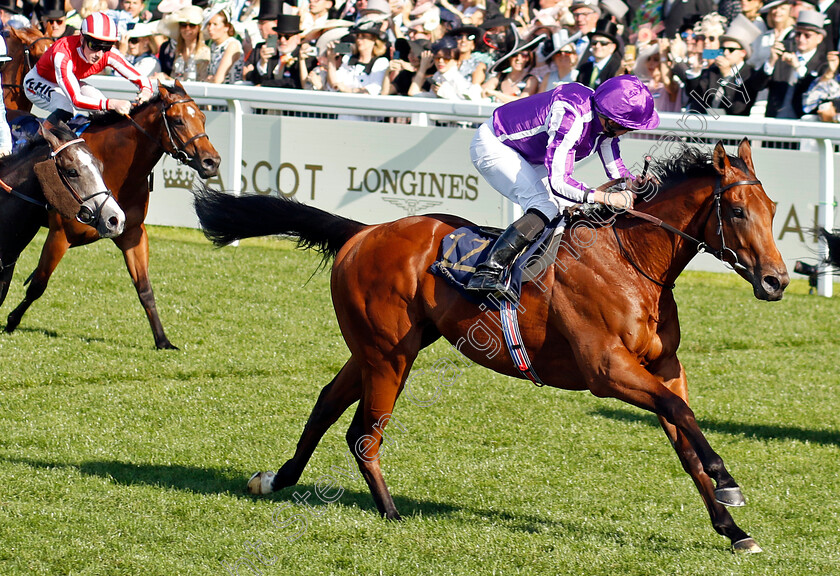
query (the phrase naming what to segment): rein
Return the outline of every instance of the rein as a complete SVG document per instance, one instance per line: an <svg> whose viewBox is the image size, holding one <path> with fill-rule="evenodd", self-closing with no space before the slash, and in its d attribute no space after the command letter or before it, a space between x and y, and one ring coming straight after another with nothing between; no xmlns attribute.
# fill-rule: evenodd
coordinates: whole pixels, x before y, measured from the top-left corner
<svg viewBox="0 0 840 576"><path fill-rule="evenodd" d="M707 253L729 266L734 270L746 268L738 260L737 255L732 249L726 246L723 230L721 210L721 200L723 193L734 187L748 185L761 185L760 180L739 180L721 187L721 179L719 175L715 180L714 202L710 211L704 222L703 229L714 211L718 219L717 235L721 241L721 248L717 250L711 249L708 244L676 228L657 217L634 209L626 209L625 213L651 223L668 231L696 245L697 253ZM672 290L676 286L666 284L653 278L640 268L627 252L621 241L616 229L613 225L613 231L622 255L640 274L658 286ZM732 262L727 261L728 254L732 258Z"/></svg>
<svg viewBox="0 0 840 576"><path fill-rule="evenodd" d="M148 139L177 161L183 164L187 164L195 159L187 154L185 147L196 140L203 137L209 139L209 136L204 132L199 133L178 145L177 146L173 131L170 126L166 115L166 111L173 106L180 104L195 103L192 98L188 98L168 103L164 103L161 112L163 123L173 150L167 150L163 144L135 121L133 117L129 115L127 117L132 124Z"/></svg>

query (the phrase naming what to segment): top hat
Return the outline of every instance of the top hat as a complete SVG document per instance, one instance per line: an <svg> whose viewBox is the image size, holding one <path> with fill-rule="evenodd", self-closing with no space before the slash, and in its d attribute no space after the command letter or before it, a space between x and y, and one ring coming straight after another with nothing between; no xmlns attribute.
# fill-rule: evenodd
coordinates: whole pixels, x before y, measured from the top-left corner
<svg viewBox="0 0 840 576"><path fill-rule="evenodd" d="M43 7L44 11L41 16L41 20L54 19L60 19L66 17L66 12L64 8L65 5L64 0L42 0L41 3Z"/></svg>
<svg viewBox="0 0 840 576"><path fill-rule="evenodd" d="M300 15L282 14L277 14L276 18L277 20L277 25L272 29L279 34L297 34L301 32L300 25Z"/></svg>
<svg viewBox="0 0 840 576"><path fill-rule="evenodd" d="M569 9L572 13L576 8L586 7L596 11L600 18L602 11L598 4L598 0L573 0L573 2Z"/></svg>
<svg viewBox="0 0 840 576"><path fill-rule="evenodd" d="M721 43L725 40L729 40L738 43L746 52L747 58L751 57L752 51L751 46L754 40L762 34L761 30L746 17L740 13L736 18L734 18L724 34L720 38Z"/></svg>
<svg viewBox="0 0 840 576"><path fill-rule="evenodd" d="M822 13L815 10L800 10L795 27L808 30L815 31L824 35L826 34L824 27L826 16Z"/></svg>
<svg viewBox="0 0 840 576"><path fill-rule="evenodd" d="M618 20L620 20L626 15L629 10L629 6L621 0L601 0L600 4L602 11L612 15Z"/></svg>
<svg viewBox="0 0 840 576"><path fill-rule="evenodd" d="M0 0L0 9L4 10L11 13L17 14L21 14L21 8L18 7L16 0Z"/></svg>
<svg viewBox="0 0 840 576"><path fill-rule="evenodd" d="M602 36L608 38L617 45L619 44L618 37L618 26L610 20L606 18L601 18L597 23L595 29L588 34L590 41L595 36Z"/></svg>
<svg viewBox="0 0 840 576"><path fill-rule="evenodd" d="M275 20L282 12L283 0L260 0L259 12L256 20Z"/></svg>

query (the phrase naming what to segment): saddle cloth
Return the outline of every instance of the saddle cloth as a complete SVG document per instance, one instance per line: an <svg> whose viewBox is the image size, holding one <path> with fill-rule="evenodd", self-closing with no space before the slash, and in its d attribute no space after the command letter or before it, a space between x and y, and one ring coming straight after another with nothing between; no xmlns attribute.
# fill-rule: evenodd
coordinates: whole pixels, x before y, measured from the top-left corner
<svg viewBox="0 0 840 576"><path fill-rule="evenodd" d="M465 287L480 264L487 258L490 248L503 231L499 229L473 226L458 228L443 238L441 244L441 257L429 268L432 273L445 279L456 288L468 299L474 302L482 302L491 310L499 310L499 299L495 298L479 297L474 293L466 291ZM536 254L547 249L555 235L563 232L565 221L562 214L549 223L541 235L531 246L518 256L515 262L508 272L510 289L519 297L523 280L523 272Z"/></svg>
<svg viewBox="0 0 840 576"><path fill-rule="evenodd" d="M17 152L24 143L38 135L41 119L31 115L24 115L10 121L9 124L11 130L13 145L13 152ZM88 126L90 122L89 118L84 115L77 115L66 123L79 137Z"/></svg>

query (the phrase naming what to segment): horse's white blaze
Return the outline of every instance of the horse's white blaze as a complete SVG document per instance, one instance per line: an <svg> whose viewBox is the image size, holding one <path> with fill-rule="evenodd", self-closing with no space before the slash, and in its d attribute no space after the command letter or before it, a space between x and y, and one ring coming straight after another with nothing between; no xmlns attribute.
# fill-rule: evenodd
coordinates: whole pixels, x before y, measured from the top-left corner
<svg viewBox="0 0 840 576"><path fill-rule="evenodd" d="M98 191L106 190L106 186L101 174L95 165L94 158L86 151L80 149L77 153L80 164L90 170L92 174Z"/></svg>
<svg viewBox="0 0 840 576"><path fill-rule="evenodd" d="M187 108L187 113L190 117L194 117L196 115L196 111L194 108L190 107Z"/></svg>

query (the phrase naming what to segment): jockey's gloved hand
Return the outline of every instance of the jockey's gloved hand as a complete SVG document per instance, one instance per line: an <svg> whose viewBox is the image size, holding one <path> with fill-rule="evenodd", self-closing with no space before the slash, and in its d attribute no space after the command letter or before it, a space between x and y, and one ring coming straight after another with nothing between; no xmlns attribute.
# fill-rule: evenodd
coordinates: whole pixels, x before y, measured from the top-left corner
<svg viewBox="0 0 840 576"><path fill-rule="evenodd" d="M146 89L142 89L139 93L135 101L137 105L139 105L149 101L152 96L152 92Z"/></svg>
<svg viewBox="0 0 840 576"><path fill-rule="evenodd" d="M4 148L0 148L0 158L10 155L12 151L12 147L5 148L7 147L2 147Z"/></svg>
<svg viewBox="0 0 840 576"><path fill-rule="evenodd" d="M131 102L126 100L114 99L108 99L107 104L107 109L115 111L122 115L128 115L131 110Z"/></svg>

